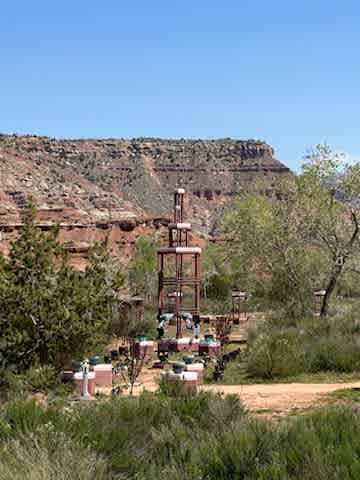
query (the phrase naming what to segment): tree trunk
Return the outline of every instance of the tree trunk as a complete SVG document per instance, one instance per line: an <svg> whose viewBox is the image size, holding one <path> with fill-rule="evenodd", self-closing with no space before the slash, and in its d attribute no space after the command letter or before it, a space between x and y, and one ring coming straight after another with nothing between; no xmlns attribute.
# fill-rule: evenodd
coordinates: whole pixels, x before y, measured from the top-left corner
<svg viewBox="0 0 360 480"><path fill-rule="evenodd" d="M331 276L328 284L326 288L326 292L324 297L323 302L321 307L320 316L323 317L327 315L331 297L335 289L337 282L338 279L342 272L343 266L344 265L336 265Z"/></svg>
<svg viewBox="0 0 360 480"><path fill-rule="evenodd" d="M352 209L351 216L352 222L354 226L354 230L352 235L346 246L345 250L340 262L338 261L340 258L335 258L335 263L333 271L328 284L321 309L320 316L322 317L327 315L330 299L335 289L338 279L342 272L345 262L352 252L354 244L358 236L359 232L359 225L356 213Z"/></svg>

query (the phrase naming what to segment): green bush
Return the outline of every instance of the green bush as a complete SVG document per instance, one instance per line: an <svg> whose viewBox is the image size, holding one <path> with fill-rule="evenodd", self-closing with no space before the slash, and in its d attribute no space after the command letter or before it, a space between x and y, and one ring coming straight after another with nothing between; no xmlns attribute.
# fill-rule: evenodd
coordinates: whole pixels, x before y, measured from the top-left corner
<svg viewBox="0 0 360 480"><path fill-rule="evenodd" d="M26 389L22 376L18 375L9 368L0 368L0 395L2 399L12 398L24 392Z"/></svg>
<svg viewBox="0 0 360 480"><path fill-rule="evenodd" d="M152 463L165 465L156 446L162 437L162 432L172 431L174 425L180 424L184 434L192 439L195 431L202 431L215 434L240 420L245 413L237 397L230 397L224 400L217 396L206 394L188 397L168 398L161 394L157 396L145 395L138 398L122 398L103 404L74 406L70 413L65 414L53 406L45 410L36 406L34 402L15 401L5 406L0 417L4 425L3 429L6 433L6 424L11 426L7 436L8 439L25 436L34 432L43 436L49 435L48 448L53 449L52 435L54 431L59 435L65 435L84 447L90 447L98 454L108 459L108 463L116 474L126 474L131 478L140 473L145 474ZM176 442L171 448L177 450Z"/></svg>
<svg viewBox="0 0 360 480"><path fill-rule="evenodd" d="M0 410L0 480L27 478L31 480L65 479L98 480L106 479L129 480L171 479L176 480L268 479L279 480L311 479L330 480L340 479L357 480L360 474L360 423L359 410L350 406L323 409L278 423L268 423L252 418L244 412L238 397L203 394L191 397L169 398L162 394L154 395L147 394L137 398L121 398L105 403L72 405L64 410L53 407L46 409L36 406L34 402L17 401L3 405Z"/></svg>
<svg viewBox="0 0 360 480"><path fill-rule="evenodd" d="M0 480L21 480L25 479L30 480L105 480L110 478L106 461L98 456L93 452L74 443L69 439L61 438L56 447L50 453L47 443L38 435L36 439L23 438L9 441L2 445L0 465Z"/></svg>
<svg viewBox="0 0 360 480"><path fill-rule="evenodd" d="M282 320L278 323L274 320L252 332L249 336L249 345L247 359L247 372L252 377L269 379L289 377L304 373L335 372L343 372L347 373L360 371L360 338L358 321L351 317L343 317L340 321L337 317L324 319L310 319L298 321L293 327L293 321L289 322L290 327L286 325L286 321Z"/></svg>
<svg viewBox="0 0 360 480"><path fill-rule="evenodd" d="M60 377L58 371L53 367L49 365L45 365L43 366L34 366L29 368L23 375L24 380L24 384L28 387L28 390L35 392L39 391L46 392L52 389L60 383Z"/></svg>
<svg viewBox="0 0 360 480"><path fill-rule="evenodd" d="M253 377L260 377L266 379L291 376L300 373L305 368L305 356L298 338L296 332L291 331L278 331L261 334L259 334L253 343L249 348L247 367L248 374Z"/></svg>
<svg viewBox="0 0 360 480"><path fill-rule="evenodd" d="M170 397L180 397L185 395L182 391L180 382L170 382L165 376L161 376L159 383L159 390L162 395ZM191 392L188 393L191 394Z"/></svg>

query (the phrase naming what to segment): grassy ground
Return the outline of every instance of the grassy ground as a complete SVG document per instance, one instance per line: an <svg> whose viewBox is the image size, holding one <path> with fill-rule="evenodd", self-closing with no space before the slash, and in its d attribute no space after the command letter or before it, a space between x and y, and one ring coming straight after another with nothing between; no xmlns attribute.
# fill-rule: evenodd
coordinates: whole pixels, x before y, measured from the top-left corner
<svg viewBox="0 0 360 480"><path fill-rule="evenodd" d="M337 401L341 401L345 402L354 403L360 404L360 388L354 388L350 389L344 389L338 390L329 394L328 396L329 400Z"/></svg>
<svg viewBox="0 0 360 480"><path fill-rule="evenodd" d="M268 384L275 383L344 383L360 380L360 372L349 372L351 373L341 372L327 371L312 373L305 372L290 376L282 376L271 378L254 377L249 375L247 368L246 354L243 354L241 359L230 362L226 365L224 378L219 383L226 385L238 385L245 384L266 383ZM211 363L207 369L205 379L208 384L216 383L213 378L213 367ZM228 350L236 349L237 345L227 345Z"/></svg>
<svg viewBox="0 0 360 480"><path fill-rule="evenodd" d="M360 380L360 372L347 373L335 372L304 373L292 376L284 377L277 377L270 379L266 379L254 377L249 377L246 372L246 365L233 362L226 366L224 378L221 382L221 384L228 385L251 384L262 383L266 384L283 383L345 383ZM206 377L206 383L216 383L212 377L212 370L208 369Z"/></svg>

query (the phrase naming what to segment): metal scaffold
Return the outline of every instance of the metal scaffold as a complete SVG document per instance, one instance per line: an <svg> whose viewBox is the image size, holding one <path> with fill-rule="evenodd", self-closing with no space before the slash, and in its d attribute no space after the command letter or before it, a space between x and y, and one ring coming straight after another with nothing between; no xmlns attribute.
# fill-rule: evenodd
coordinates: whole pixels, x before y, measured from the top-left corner
<svg viewBox="0 0 360 480"><path fill-rule="evenodd" d="M176 338L182 338L182 328L183 322L189 322L194 325L200 325L200 267L201 247L189 246L189 234L191 231L191 224L184 221L184 201L185 189L179 188L174 191L174 215L173 222L168 225L169 233L169 243L168 247L158 249L158 319L175 317L176 321Z"/></svg>

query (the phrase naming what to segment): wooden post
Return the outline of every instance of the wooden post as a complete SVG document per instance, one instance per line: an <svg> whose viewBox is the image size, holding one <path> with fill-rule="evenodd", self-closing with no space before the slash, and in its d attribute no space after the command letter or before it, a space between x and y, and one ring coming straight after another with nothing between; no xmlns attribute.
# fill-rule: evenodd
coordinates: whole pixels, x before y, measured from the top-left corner
<svg viewBox="0 0 360 480"><path fill-rule="evenodd" d="M199 254L195 254L195 311L196 315L200 315L200 256Z"/></svg>
<svg viewBox="0 0 360 480"><path fill-rule="evenodd" d="M176 338L181 338L181 319L179 313L180 315L180 296L176 294L176 306L175 310L176 316ZM176 253L175 255L176 263L176 284L175 288L177 292L181 292L180 277L181 272L180 271L180 254Z"/></svg>

